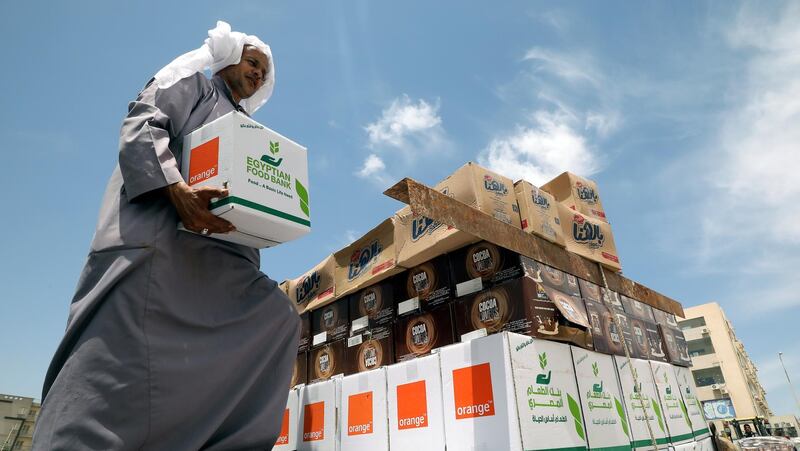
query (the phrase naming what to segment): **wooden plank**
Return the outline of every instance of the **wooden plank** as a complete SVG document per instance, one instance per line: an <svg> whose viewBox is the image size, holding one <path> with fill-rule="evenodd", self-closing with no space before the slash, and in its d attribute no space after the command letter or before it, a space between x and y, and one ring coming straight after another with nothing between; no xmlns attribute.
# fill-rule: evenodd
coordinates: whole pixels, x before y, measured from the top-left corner
<svg viewBox="0 0 800 451"><path fill-rule="evenodd" d="M410 206L413 212L441 222L478 237L604 287L599 264L576 254L570 252L549 241L497 220L489 215L428 187L410 178L405 178L383 193ZM680 317L684 316L681 304L674 300L605 268L604 272L609 286L613 290L659 309L676 314Z"/></svg>

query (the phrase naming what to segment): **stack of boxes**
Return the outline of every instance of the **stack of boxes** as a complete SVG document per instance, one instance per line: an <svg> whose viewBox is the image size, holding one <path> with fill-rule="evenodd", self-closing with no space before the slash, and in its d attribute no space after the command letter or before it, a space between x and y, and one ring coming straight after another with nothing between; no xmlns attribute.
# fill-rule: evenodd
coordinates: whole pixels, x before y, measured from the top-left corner
<svg viewBox="0 0 800 451"><path fill-rule="evenodd" d="M597 443L586 442L585 435L592 437L590 400L580 396L576 387L559 386L560 393L568 393L587 420L581 439L572 426L578 420L572 407L562 395L560 411L549 413L539 410L535 395L518 386L514 394L514 371L525 375L531 362L513 364L513 347L552 348L547 381L551 370L578 374L578 386L598 377L583 361L590 358L600 373L617 374L627 346L631 356L647 365L647 360L689 366L685 342L672 314L662 311L443 224L412 213L407 206L354 243L325 259L310 272L283 285L310 326L302 336L294 384L311 383L293 390L299 405L297 419L301 429L295 449L329 449L320 440L348 449L416 449L443 449L443 442L455 449L548 449L541 444L533 446L536 428L556 428L562 418L572 418L564 428L567 433L554 442L591 448L622 445L621 429L609 434L595 432ZM437 185L437 190L506 223L543 238L616 271L621 269L608 223L594 183L566 172L540 189L525 181L512 181L470 162ZM487 368L478 366L462 373L451 367L477 361L476 346L493 350L500 369L490 374L494 389L504 392L506 403L480 404L482 394L475 389L487 378ZM621 413L626 400L613 377L615 387L599 388L599 399ZM492 431L506 430L502 445L474 442L479 437L489 437ZM494 416L491 424L457 421ZM461 415L456 394L476 402L464 405ZM319 402L335 403L340 409L331 414ZM519 424L535 410L534 426ZM327 432L332 416L336 415L336 432ZM305 361L308 370L305 378L299 374ZM529 412L522 409L523 400L530 400ZM455 417L446 410L455 405ZM602 417L598 424L614 419Z"/></svg>

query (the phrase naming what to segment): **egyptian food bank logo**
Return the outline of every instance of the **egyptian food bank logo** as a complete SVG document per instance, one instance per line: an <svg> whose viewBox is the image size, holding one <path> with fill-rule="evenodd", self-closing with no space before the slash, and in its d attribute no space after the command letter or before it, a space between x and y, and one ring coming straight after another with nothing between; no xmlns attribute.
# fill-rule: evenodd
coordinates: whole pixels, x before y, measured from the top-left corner
<svg viewBox="0 0 800 451"><path fill-rule="evenodd" d="M594 249L602 247L605 238L599 225L589 222L581 215L573 215L573 223L572 232L573 238L578 244L582 244Z"/></svg>
<svg viewBox="0 0 800 451"><path fill-rule="evenodd" d="M275 168L279 167L283 160L282 157L275 159L280 151L280 143L278 142L269 141L269 152L273 155L266 154L262 155L261 160L271 166L275 167Z"/></svg>
<svg viewBox="0 0 800 451"><path fill-rule="evenodd" d="M376 240L366 246L356 250L351 256L348 268L348 280L352 280L360 276L365 271L371 267L375 262L383 249L380 243Z"/></svg>
<svg viewBox="0 0 800 451"><path fill-rule="evenodd" d="M402 430L420 428L424 428L428 426L427 398L426 397L426 384L425 380L418 381L396 386L397 402L397 407L398 429Z"/></svg>
<svg viewBox="0 0 800 451"><path fill-rule="evenodd" d="M374 432L373 425L373 393L371 391L348 396L348 409L347 432L348 436L370 434Z"/></svg>
<svg viewBox="0 0 800 451"><path fill-rule="evenodd" d="M313 272L304 277L295 289L296 295L297 303L301 304L305 302L319 290L321 281L321 275L316 271Z"/></svg>
<svg viewBox="0 0 800 451"><path fill-rule="evenodd" d="M590 204L594 204L598 202L598 196L594 189L590 186L586 185L579 181L576 181L575 185L575 189L576 195L580 200Z"/></svg>
<svg viewBox="0 0 800 451"><path fill-rule="evenodd" d="M500 181L495 179L491 175L485 174L484 177L484 188L488 191L495 193L504 195L508 193L507 187Z"/></svg>
<svg viewBox="0 0 800 451"><path fill-rule="evenodd" d="M490 362L452 370L453 379L454 399L456 420L480 417L495 416Z"/></svg>
<svg viewBox="0 0 800 451"><path fill-rule="evenodd" d="M324 400L316 403L308 404L304 406L303 433L303 442L324 440Z"/></svg>
<svg viewBox="0 0 800 451"><path fill-rule="evenodd" d="M188 184L191 186L209 179L218 175L219 170L218 166L219 156L219 137L215 137L209 141L191 149L189 167L189 175Z"/></svg>

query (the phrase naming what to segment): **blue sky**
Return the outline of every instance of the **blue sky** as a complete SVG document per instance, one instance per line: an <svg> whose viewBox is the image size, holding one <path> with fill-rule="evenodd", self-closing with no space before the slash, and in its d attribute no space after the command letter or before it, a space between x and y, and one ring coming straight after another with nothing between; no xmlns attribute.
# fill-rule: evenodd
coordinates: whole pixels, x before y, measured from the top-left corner
<svg viewBox="0 0 800 451"><path fill-rule="evenodd" d="M276 88L272 99L253 118L309 147L313 234L262 253L263 270L276 280L295 276L379 223L402 206L380 193L403 175L433 184L471 159L514 177L540 183L567 169L596 179L614 231L625 274L689 306L715 300L723 306L756 366L774 412L799 414L776 356L780 350L796 384L800 388L800 351L796 343L800 306L800 203L798 148L800 141L800 7L799 3L675 2L374 2L360 1L266 2L253 1L168 3L31 1L6 4L0 23L6 35L0 114L6 164L0 187L12 201L5 208L0 271L0 392L37 397L51 356L65 327L68 305L88 249L103 189L115 164L119 127L128 103L152 74L179 54L198 47L217 19L227 20L237 30L255 34L271 45L276 61Z"/></svg>

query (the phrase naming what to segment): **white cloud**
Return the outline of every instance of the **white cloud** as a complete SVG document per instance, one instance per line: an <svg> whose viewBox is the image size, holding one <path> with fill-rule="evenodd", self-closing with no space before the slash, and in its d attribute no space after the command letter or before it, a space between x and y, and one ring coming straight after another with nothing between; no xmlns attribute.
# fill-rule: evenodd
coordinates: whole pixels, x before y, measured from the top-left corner
<svg viewBox="0 0 800 451"><path fill-rule="evenodd" d="M390 146L398 148L407 147L408 139L414 137L434 136L441 131L442 120L438 113L440 105L438 99L432 104L420 98L415 104L407 95L403 96L392 101L391 105L382 112L381 118L365 127L368 134L369 143L370 147Z"/></svg>
<svg viewBox="0 0 800 451"><path fill-rule="evenodd" d="M593 86L600 86L602 83L602 78L599 74L595 72L594 66L588 58L572 55L565 53L560 53L537 47L529 49L523 60L531 61L537 64L536 70L549 72L561 79L574 82L588 83Z"/></svg>
<svg viewBox="0 0 800 451"><path fill-rule="evenodd" d="M370 154L365 160L361 169L355 173L359 176L366 179L373 179L383 184L388 178L385 172L386 168L385 164L381 158L374 154Z"/></svg>
<svg viewBox="0 0 800 451"><path fill-rule="evenodd" d="M599 170L599 162L594 152L589 148L585 138L572 127L570 118L562 114L540 111L534 114L532 126L520 126L510 135L493 139L478 157L478 162L515 180L524 179L536 185L543 184L562 172L568 170L588 177Z"/></svg>

